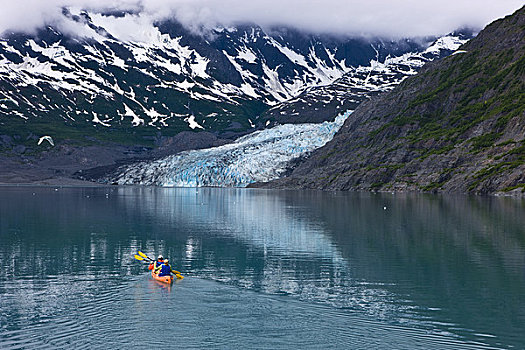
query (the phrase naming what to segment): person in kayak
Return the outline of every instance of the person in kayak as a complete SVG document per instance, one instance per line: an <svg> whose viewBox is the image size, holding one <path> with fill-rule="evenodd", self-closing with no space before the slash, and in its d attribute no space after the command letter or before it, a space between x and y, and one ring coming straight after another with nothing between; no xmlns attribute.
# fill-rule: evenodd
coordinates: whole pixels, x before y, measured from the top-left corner
<svg viewBox="0 0 525 350"><path fill-rule="evenodd" d="M153 263L149 265L149 270L154 270L155 273L157 273L159 272L164 260L163 256L161 255L159 255L156 262Z"/></svg>
<svg viewBox="0 0 525 350"><path fill-rule="evenodd" d="M168 259L164 259L163 262L164 262L163 266L162 264L159 273L158 271L158 275L159 277L166 276L170 276L171 274L171 267L170 267Z"/></svg>

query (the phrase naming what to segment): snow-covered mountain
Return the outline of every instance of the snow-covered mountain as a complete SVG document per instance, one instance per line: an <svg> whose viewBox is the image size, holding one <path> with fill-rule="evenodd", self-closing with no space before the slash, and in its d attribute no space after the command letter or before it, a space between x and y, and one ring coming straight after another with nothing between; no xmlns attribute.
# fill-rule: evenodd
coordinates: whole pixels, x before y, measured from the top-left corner
<svg viewBox="0 0 525 350"><path fill-rule="evenodd" d="M355 110L360 103L382 92L390 91L409 76L417 74L418 70L426 63L453 54L458 48L472 37L472 33L455 33L439 38L424 50L409 52L399 56L389 56L382 58L380 53L366 65L353 67L340 78L327 85L309 87L295 97L271 107L261 118L276 124L291 123L318 122L329 120L342 111L349 110Z"/></svg>
<svg viewBox="0 0 525 350"><path fill-rule="evenodd" d="M234 135L272 124L309 121L308 115L320 114L315 121L332 120L337 113L354 107L364 98L389 88L414 72L424 62L453 52L467 38L458 36L444 37L429 49L430 42L410 40L355 39L303 33L289 28L274 28L266 31L255 25L246 25L233 28L217 28L206 35L194 34L175 21L151 23L131 13L104 14L64 8L63 14L71 24L68 30L47 27L34 34L4 33L0 39L0 128L7 134L22 127L28 134L20 137L54 133L55 139L105 135L117 143L133 137L150 141L160 134L172 136L183 130L204 130ZM323 106L326 111L317 113Z"/></svg>
<svg viewBox="0 0 525 350"><path fill-rule="evenodd" d="M350 114L348 106L356 106L361 102L380 92L390 90L408 76L413 75L427 62L458 48L465 41L457 37L449 36L440 39L422 52L409 53L396 57L388 57L382 61L373 59L368 66L354 67L331 85L308 88L300 95L281 103L270 109L265 118L274 113L273 124L288 123L247 135L230 144L218 147L181 153L150 162L142 162L122 167L115 173L103 178L102 182L121 184L131 184L185 187L215 186L224 187L242 187L254 182L267 182L278 178L290 168L293 161L308 154L330 141ZM326 121L319 123L332 113L336 113L343 110L347 110L331 122ZM316 123L294 125L289 123L304 122L308 120Z"/></svg>

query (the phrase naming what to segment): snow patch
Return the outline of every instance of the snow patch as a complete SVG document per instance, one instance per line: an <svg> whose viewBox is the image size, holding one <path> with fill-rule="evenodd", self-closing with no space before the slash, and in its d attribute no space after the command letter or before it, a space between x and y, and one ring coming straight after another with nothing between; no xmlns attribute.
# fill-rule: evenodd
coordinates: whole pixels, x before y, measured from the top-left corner
<svg viewBox="0 0 525 350"><path fill-rule="evenodd" d="M111 125L104 122L105 121L100 120L97 113L93 112L92 111L93 117L92 122L96 124L101 124L101 125L106 127L110 127Z"/></svg>
<svg viewBox="0 0 525 350"><path fill-rule="evenodd" d="M184 90L188 90L194 87L195 85L195 83L189 82L186 80L182 81L184 82L176 83L177 87L178 87Z"/></svg>
<svg viewBox="0 0 525 350"><path fill-rule="evenodd" d="M452 36L445 36L438 39L422 53L434 53L434 54L438 53L442 50L446 50L455 51L463 44L467 41L458 37Z"/></svg>
<svg viewBox="0 0 525 350"><path fill-rule="evenodd" d="M253 52L253 51L248 48L245 46L238 51L238 53L237 58L240 59L244 60L249 63L253 64L256 63L257 57Z"/></svg>
<svg viewBox="0 0 525 350"><path fill-rule="evenodd" d="M144 120L138 117L130 107L125 104L124 103L125 112L123 116L126 117L131 117L133 118L132 123L133 126L138 126L142 124L143 125L144 124Z"/></svg>
<svg viewBox="0 0 525 350"><path fill-rule="evenodd" d="M190 116L184 119L188 124L191 129L199 128L201 129L205 129L195 121L195 116L193 115Z"/></svg>

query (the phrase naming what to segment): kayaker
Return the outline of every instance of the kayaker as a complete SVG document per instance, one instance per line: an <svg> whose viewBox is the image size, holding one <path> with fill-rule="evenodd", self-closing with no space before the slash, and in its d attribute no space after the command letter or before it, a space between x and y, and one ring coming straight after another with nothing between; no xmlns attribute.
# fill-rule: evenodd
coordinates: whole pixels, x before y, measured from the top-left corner
<svg viewBox="0 0 525 350"><path fill-rule="evenodd" d="M159 255L157 259L152 265L153 265L151 269L153 269L155 273L157 273L159 272L164 261L164 259L162 255Z"/></svg>
<svg viewBox="0 0 525 350"><path fill-rule="evenodd" d="M159 277L166 276L170 276L171 274L171 267L170 267L168 259L164 259L163 261L164 263L161 267L159 273L158 271L158 275Z"/></svg>

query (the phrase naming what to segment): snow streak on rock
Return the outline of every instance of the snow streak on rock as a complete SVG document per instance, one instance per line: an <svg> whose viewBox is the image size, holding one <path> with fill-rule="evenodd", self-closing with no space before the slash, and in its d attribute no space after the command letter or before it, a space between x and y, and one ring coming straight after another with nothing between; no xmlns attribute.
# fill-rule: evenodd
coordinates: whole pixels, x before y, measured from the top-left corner
<svg viewBox="0 0 525 350"><path fill-rule="evenodd" d="M329 142L342 125L351 112L347 112L337 117L333 122L326 122L318 124L309 124L281 125L274 128L256 132L239 139L234 143L214 148L184 152L155 161L135 164L120 170L119 174L105 180L110 183L127 184L153 185L171 187L198 187L207 186L230 187L243 187L251 183L273 180L282 175L287 169L291 160L305 155Z"/></svg>

